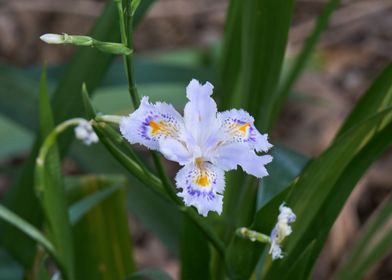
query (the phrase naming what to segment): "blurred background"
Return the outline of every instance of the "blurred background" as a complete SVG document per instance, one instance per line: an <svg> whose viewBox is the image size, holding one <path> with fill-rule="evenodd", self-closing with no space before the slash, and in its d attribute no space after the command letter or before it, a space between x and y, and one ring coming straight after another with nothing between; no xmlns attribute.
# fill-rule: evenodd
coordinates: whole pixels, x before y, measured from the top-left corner
<svg viewBox="0 0 392 280"><path fill-rule="evenodd" d="M392 59L392 0L346 0L336 11L305 72L298 82L272 136L272 142L283 144L300 153L310 157L316 156L327 147L346 115L371 82ZM50 82L54 85L63 65L69 60L75 51L75 47L46 45L38 39L44 33L86 34L104 7L106 1L90 0L0 0L0 64L13 66L25 72L33 80L39 76L40 66L44 63L48 64ZM212 66L217 63L224 26L227 1L223 0L157 0L137 29L134 39L135 49L140 65L153 61L159 61L198 67L194 77L202 80L206 77L213 77ZM333 272L343 259L347 250L356 238L358 232L381 202L392 191L392 150L390 149L371 168L357 186L332 230L329 239L314 271L313 279L330 279ZM33 141L32 133L19 124L0 114L0 196L2 197L10 186ZM136 249L136 257L139 267L159 266L176 278L179 269L175 256L169 253L158 239L140 223L134 215L129 214L129 222ZM326 1L322 0L297 0L291 29L287 54L288 61L298 52ZM130 109L130 101L126 90L125 77L111 77L121 81L115 83L109 80L93 101L102 111L126 114ZM145 84L141 81L139 92L159 98L161 92L173 93L173 101L177 106L184 102L184 84ZM392 249L380 263L369 272L366 279L392 279ZM83 169L76 160L70 158L65 161L64 172L68 174L83 174ZM31 87L32 94L38 94L38 88ZM154 72L146 73L154 81ZM117 75L125 75L120 70Z"/></svg>

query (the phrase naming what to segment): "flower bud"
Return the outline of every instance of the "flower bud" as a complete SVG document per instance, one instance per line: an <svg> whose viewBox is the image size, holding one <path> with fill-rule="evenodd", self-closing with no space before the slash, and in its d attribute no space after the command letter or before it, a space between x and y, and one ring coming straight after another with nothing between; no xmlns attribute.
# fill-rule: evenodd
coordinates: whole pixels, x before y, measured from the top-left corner
<svg viewBox="0 0 392 280"><path fill-rule="evenodd" d="M41 40L49 44L61 44L65 43L64 35L48 33L41 36L40 37Z"/></svg>

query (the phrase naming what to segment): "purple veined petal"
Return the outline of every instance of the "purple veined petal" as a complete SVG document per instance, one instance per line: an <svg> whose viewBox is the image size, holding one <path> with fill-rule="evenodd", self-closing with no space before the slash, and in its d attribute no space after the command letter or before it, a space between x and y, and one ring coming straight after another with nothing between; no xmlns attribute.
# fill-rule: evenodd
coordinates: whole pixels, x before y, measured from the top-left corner
<svg viewBox="0 0 392 280"><path fill-rule="evenodd" d="M183 119L181 115L176 111L172 105L165 103L158 102L154 104L149 103L148 97L143 97L139 108L132 113L127 117L123 117L120 123L120 130L124 138L125 138L132 144L138 143L151 149L158 150L159 148L159 139L164 138L178 138L184 128Z"/></svg>
<svg viewBox="0 0 392 280"><path fill-rule="evenodd" d="M217 113L217 106L215 102L211 97L213 89L213 87L208 81L203 85L196 80L194 78L187 87L187 97L189 101L186 105L184 111L184 120L186 128L190 132L197 143L201 145L205 142L208 141L211 136L219 127L219 123L216 117Z"/></svg>
<svg viewBox="0 0 392 280"><path fill-rule="evenodd" d="M272 156L268 155L264 155L260 156L255 153L246 143L233 143L225 145L218 148L215 156L213 160L215 164L221 168L226 171L236 169L239 164L245 172L256 177L261 178L268 175L268 173L265 166L272 161Z"/></svg>
<svg viewBox="0 0 392 280"><path fill-rule="evenodd" d="M224 179L224 171L208 162L200 162L195 164L193 163L185 165L182 169L180 169L176 176L176 186L182 190L177 196L182 197L186 206L194 206L202 216L207 216L209 211L217 212L219 215L222 212L223 194L225 186Z"/></svg>
<svg viewBox="0 0 392 280"><path fill-rule="evenodd" d="M159 151L164 155L166 159L177 162L181 165L185 165L187 163L191 160L192 160L192 155L187 148L183 143L175 139L171 138L161 138L159 141Z"/></svg>
<svg viewBox="0 0 392 280"><path fill-rule="evenodd" d="M249 144L250 147L258 152L262 151L267 152L272 146L268 141L268 134L261 134L254 125L254 118L247 112L243 110L232 109L217 114L221 124L221 128L225 134L228 142L245 143Z"/></svg>

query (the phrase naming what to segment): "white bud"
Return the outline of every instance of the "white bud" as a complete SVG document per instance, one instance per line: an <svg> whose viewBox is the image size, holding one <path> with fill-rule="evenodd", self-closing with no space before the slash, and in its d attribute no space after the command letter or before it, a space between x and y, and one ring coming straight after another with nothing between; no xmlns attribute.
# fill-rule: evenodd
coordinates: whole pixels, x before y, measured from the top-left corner
<svg viewBox="0 0 392 280"><path fill-rule="evenodd" d="M61 44L65 42L64 37L64 35L48 33L41 36L40 37L41 40L49 44Z"/></svg>
<svg viewBox="0 0 392 280"><path fill-rule="evenodd" d="M89 122L86 121L79 124L79 125L75 127L75 134L76 138L82 141L86 145L90 145L93 143L97 143L99 139L98 138L91 125Z"/></svg>

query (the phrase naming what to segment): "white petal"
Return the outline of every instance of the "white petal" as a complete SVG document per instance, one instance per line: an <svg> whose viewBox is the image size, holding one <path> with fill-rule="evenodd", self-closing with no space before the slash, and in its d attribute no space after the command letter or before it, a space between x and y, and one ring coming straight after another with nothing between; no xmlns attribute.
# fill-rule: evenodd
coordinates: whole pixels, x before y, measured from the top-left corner
<svg viewBox="0 0 392 280"><path fill-rule="evenodd" d="M222 212L223 194L225 186L224 181L224 171L209 163L205 162L200 164L189 164L180 169L176 177L176 181L177 187L183 190L177 195L183 198L185 205L196 207L200 215L206 216L210 210L219 214Z"/></svg>
<svg viewBox="0 0 392 280"><path fill-rule="evenodd" d="M259 156L245 143L230 143L232 144L223 145L217 149L216 154L214 159L214 163L226 171L236 169L239 164L244 171L251 175L261 178L268 175L268 173L265 166L272 161L272 156L268 155Z"/></svg>
<svg viewBox="0 0 392 280"><path fill-rule="evenodd" d="M182 165L184 165L190 161L191 159L192 161L192 155L188 150L183 143L174 139L170 138L161 138L159 141L159 151L169 160L177 162Z"/></svg>
<svg viewBox="0 0 392 280"><path fill-rule="evenodd" d="M268 141L268 134L261 134L254 125L254 120L252 116L247 112L241 109L241 110L232 109L224 112L218 113L218 118L221 124L221 128L225 134L228 142L245 143L249 144L249 146L257 151L268 151L272 146Z"/></svg>
<svg viewBox="0 0 392 280"><path fill-rule="evenodd" d="M120 130L123 136L132 144L139 143L151 149L157 150L159 147L159 139L167 137L168 138L178 138L184 126L182 116L172 107L174 106L164 103L150 104L147 97L143 97L139 108L127 117L122 118L120 125Z"/></svg>
<svg viewBox="0 0 392 280"><path fill-rule="evenodd" d="M219 123L216 117L217 111L217 106L215 102L211 97L213 86L208 82L202 85L196 80L193 79L189 84L187 88L187 97L189 101L186 105L184 111L184 119L186 128L192 135L196 142L202 145L210 139L211 135L219 128Z"/></svg>

